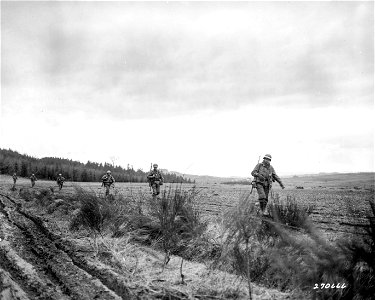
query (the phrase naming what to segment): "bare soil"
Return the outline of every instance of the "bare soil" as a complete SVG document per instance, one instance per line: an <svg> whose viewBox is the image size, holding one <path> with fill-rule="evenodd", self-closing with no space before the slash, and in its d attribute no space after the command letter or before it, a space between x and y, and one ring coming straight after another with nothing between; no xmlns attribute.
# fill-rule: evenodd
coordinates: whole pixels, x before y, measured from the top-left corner
<svg viewBox="0 0 375 300"><path fill-rule="evenodd" d="M93 251L89 242L72 235L66 229L66 219L69 215L62 218L57 214L49 214L39 211L28 202L20 197L18 192L20 187L15 191L10 190L11 184L1 185L0 190L0 299L62 299L181 299L248 299L245 282L238 282L234 275L221 273L214 274L202 264L190 262L185 262L186 283L182 283L178 281L180 257L172 257L169 267L160 273L160 267L163 256L152 249L131 245L131 250L126 253L122 266L118 266L110 256L97 256ZM253 299L293 299L289 294L261 287L253 284ZM220 289L227 283L238 290L235 294L223 293ZM122 267L132 265L134 256L137 256L136 267L132 273ZM46 181L43 188L52 183ZM22 188L29 189L25 184Z"/></svg>

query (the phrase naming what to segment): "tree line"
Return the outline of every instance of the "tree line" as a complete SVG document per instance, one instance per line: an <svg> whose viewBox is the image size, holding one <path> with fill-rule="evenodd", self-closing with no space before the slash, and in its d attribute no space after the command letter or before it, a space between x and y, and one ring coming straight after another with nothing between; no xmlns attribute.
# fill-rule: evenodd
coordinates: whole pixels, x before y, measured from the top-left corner
<svg viewBox="0 0 375 300"><path fill-rule="evenodd" d="M68 181L95 182L99 182L107 170L111 170L112 174L117 182L147 182L147 173L140 169L134 170L133 167L128 165L126 169L120 166L108 163L100 163L88 161L86 164L80 162L62 158L52 157L46 157L39 159L28 155L22 154L12 150L0 149L0 173L11 175L14 173L21 177L30 177L33 172L38 179L56 180L57 176L61 173ZM175 174L163 174L164 182L173 183L192 183L191 180Z"/></svg>

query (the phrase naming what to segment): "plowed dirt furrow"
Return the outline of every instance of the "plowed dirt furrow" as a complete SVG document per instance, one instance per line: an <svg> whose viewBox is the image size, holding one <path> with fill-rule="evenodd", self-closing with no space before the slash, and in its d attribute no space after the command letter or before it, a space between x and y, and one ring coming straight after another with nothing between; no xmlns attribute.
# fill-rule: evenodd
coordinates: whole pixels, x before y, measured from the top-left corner
<svg viewBox="0 0 375 300"><path fill-rule="evenodd" d="M8 271L13 281L17 283L31 299L71 299L62 292L59 285L53 280L49 280L52 278L51 273L46 271L44 260L37 258L32 252L30 248L30 241L16 225L9 220L9 211L4 210L5 205L1 202L0 203L0 230L2 237L0 243L0 265L4 270ZM25 257L23 258L17 253L21 253Z"/></svg>
<svg viewBox="0 0 375 300"><path fill-rule="evenodd" d="M25 300L30 300L30 299L20 286L13 280L11 274L1 268L0 269L0 299L4 299Z"/></svg>
<svg viewBox="0 0 375 300"><path fill-rule="evenodd" d="M130 292L126 284L126 278L110 269L97 261L93 261L89 258L85 257L80 254L78 250L72 242L63 239L48 229L43 219L40 217L33 215L22 209L17 211L33 222L35 226L37 226L39 231L43 233L49 240L53 242L55 247L67 254L70 259L76 266L102 281L109 288L114 291L124 299L130 299L131 297Z"/></svg>
<svg viewBox="0 0 375 300"><path fill-rule="evenodd" d="M31 250L39 260L43 260L46 278L41 279L38 275L33 265L29 264L28 273L24 268L16 267L19 265L25 266L28 264L20 258L14 259L8 253L13 253L14 258L17 254L9 245L5 245L5 241L0 242L4 244L0 251L5 259L0 262L0 266L5 265L6 269L11 271L12 277L18 277L22 283L28 278L31 286L28 285L24 288L31 299L130 299L130 293L124 284L120 282L116 273L111 276L106 276L104 281L115 287L121 296L120 296L113 291L95 275L95 268L91 267L92 272L88 272L75 263L67 253L55 244L53 239L57 238L42 225L43 221L37 217L31 215L22 209L18 202L6 195L0 195L0 209L3 215L3 219L7 219L9 226L16 226L25 240L28 240L28 250ZM16 261L21 261L23 263L17 265ZM85 265L81 261L79 265ZM51 285L53 288L48 289Z"/></svg>

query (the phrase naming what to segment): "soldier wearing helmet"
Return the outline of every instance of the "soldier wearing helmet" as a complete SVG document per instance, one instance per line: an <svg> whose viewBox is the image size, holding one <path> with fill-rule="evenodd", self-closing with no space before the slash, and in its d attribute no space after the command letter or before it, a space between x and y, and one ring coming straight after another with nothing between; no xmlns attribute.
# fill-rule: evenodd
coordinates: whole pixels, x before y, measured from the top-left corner
<svg viewBox="0 0 375 300"><path fill-rule="evenodd" d="M35 183L36 180L37 182L37 179L35 175L33 173L30 177L31 183L31 187L34 187Z"/></svg>
<svg viewBox="0 0 375 300"><path fill-rule="evenodd" d="M12 177L13 178L14 186L16 185L16 182L18 178L16 173L14 173Z"/></svg>
<svg viewBox="0 0 375 300"><path fill-rule="evenodd" d="M57 178L57 183L59 187L59 190L61 190L63 186L65 179L62 175L63 174L59 174Z"/></svg>
<svg viewBox="0 0 375 300"><path fill-rule="evenodd" d="M115 179L114 178L111 174L111 171L108 170L104 176L103 174L102 181L102 186L104 186L106 190L106 196L110 195L109 194L110 189L111 185L115 183Z"/></svg>
<svg viewBox="0 0 375 300"><path fill-rule="evenodd" d="M147 178L152 188L153 193L152 194L154 199L157 195L161 194L160 193L160 186L163 185L164 178L163 177L161 173L157 168L158 168L158 165L154 163L153 168L147 176Z"/></svg>
<svg viewBox="0 0 375 300"><path fill-rule="evenodd" d="M257 164L251 174L254 178L259 198L260 209L264 215L268 200L268 195L270 190L272 186L272 182L277 181L283 190L285 188L281 180L270 163L272 158L270 154L266 154L263 158L262 162Z"/></svg>

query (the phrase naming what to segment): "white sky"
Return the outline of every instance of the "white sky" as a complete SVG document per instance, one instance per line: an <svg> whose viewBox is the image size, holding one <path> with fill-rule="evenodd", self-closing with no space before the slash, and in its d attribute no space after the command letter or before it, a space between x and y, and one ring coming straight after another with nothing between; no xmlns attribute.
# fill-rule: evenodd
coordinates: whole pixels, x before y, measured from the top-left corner
<svg viewBox="0 0 375 300"><path fill-rule="evenodd" d="M374 2L368 2L125 2L5 2L1 1L1 101L0 146L38 157L53 156L82 161L110 162L114 158L117 164L148 170L150 162L157 162L161 168L198 175L233 176L249 176L260 155L270 153L273 157L272 163L279 174L374 171Z"/></svg>

